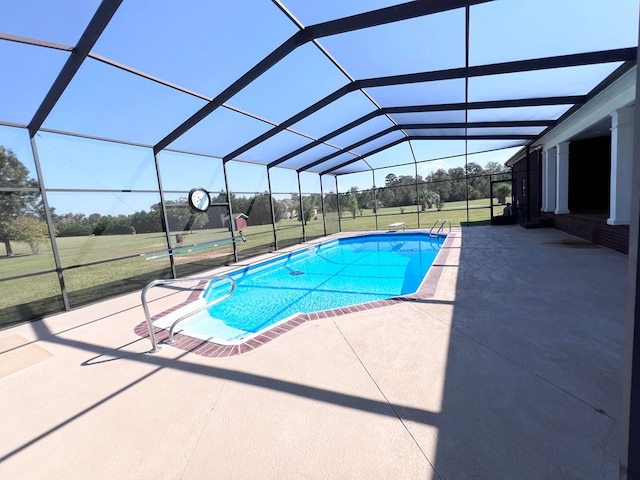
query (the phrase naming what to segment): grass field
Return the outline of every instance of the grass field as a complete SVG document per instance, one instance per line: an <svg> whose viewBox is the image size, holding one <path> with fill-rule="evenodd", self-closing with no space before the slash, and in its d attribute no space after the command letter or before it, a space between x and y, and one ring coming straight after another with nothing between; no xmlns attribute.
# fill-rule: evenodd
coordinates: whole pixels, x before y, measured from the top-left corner
<svg viewBox="0 0 640 480"><path fill-rule="evenodd" d="M70 303L74 307L142 288L147 283L156 278L167 278L171 276L169 257L161 255L167 252L166 236L160 232L150 234L70 237L57 238L57 247ZM42 245L38 254L33 254L27 244L12 241L13 257L0 256L0 279L26 275L32 276L0 282L3 294L0 298L0 326L30 319L35 315L60 311L62 307L58 277L50 245ZM384 208L379 210L377 216L370 211L364 211L354 218L350 212L344 212L340 220L336 213L326 216L327 234L343 231L387 230L389 223L405 222L410 229L428 229L438 220L449 220L453 226L490 221L489 199L469 201L468 214L466 202L448 203L440 212L434 209L418 214L415 206ZM181 276L197 273L232 261L233 246L228 244L206 249L201 243L228 240L231 234L225 229L184 232L182 245L195 245L180 251L194 250L174 256L177 272ZM236 243L240 259L275 249L272 225L250 226L243 233L248 241ZM303 242L303 228L298 220L281 220L276 227L279 248ZM305 228L306 238L316 238L325 235L322 217L309 220ZM171 236L172 248L178 246L174 232ZM501 213L501 207L496 207L493 215ZM159 254L161 258L149 258Z"/></svg>

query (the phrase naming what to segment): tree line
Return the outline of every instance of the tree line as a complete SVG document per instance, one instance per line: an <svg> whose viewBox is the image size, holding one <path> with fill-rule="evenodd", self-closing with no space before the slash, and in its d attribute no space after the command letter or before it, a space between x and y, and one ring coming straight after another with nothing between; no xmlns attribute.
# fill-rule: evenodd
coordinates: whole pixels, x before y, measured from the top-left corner
<svg viewBox="0 0 640 480"><path fill-rule="evenodd" d="M340 194L340 201L341 209L349 211L354 216L368 209L375 213L381 208L388 207L398 207L419 206L422 211L433 208L441 209L446 202L451 202L489 198L491 190L490 184L491 180L511 180L511 171L498 162L488 162L484 167L471 161L464 167L451 168L447 170L437 169L426 176L396 175L392 173L386 175L384 186L373 186L369 189L361 190L357 187L351 187L348 193ZM511 195L511 186L509 182L496 184L493 191L493 195L499 202L504 204Z"/></svg>

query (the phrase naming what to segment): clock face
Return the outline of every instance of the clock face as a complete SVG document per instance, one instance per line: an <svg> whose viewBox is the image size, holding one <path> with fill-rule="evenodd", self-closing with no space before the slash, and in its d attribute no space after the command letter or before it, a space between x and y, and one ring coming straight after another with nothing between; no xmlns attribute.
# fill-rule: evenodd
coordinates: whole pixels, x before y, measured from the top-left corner
<svg viewBox="0 0 640 480"><path fill-rule="evenodd" d="M193 188L189 193L188 199L189 203L192 208L201 212L207 211L210 206L210 200L209 193L205 189L201 188Z"/></svg>

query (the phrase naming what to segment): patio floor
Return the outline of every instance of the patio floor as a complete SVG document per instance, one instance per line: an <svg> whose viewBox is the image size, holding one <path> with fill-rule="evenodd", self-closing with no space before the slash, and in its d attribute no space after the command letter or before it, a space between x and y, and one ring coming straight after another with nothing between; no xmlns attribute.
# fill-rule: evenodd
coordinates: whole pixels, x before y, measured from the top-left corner
<svg viewBox="0 0 640 480"><path fill-rule="evenodd" d="M3 413L0 441L0 478L7 479L382 479L618 479L619 426L622 391L622 354L627 295L627 256L551 229L524 229L516 225L457 229L433 297L395 303L379 308L305 322L259 348L231 357L211 358L166 345L159 352L149 355L150 342L133 331L144 318L138 292L0 332L0 409ZM155 297L150 308L159 312L175 303L179 294Z"/></svg>

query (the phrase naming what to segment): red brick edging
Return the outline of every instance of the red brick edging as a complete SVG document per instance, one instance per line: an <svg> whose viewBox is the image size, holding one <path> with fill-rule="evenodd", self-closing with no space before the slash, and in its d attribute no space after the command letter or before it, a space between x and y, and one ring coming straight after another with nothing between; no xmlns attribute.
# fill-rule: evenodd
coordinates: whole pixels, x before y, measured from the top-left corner
<svg viewBox="0 0 640 480"><path fill-rule="evenodd" d="M443 244L418 291L413 294L344 307L305 314L299 314L277 325L242 343L231 345L224 345L178 333L174 334L174 342L171 346L200 355L207 357L228 357L242 354L257 348L265 344L305 322L348 314L397 304L401 302L417 300L423 300L433 297L444 269L444 265L456 234L453 232L448 234ZM201 289L195 289L185 301L157 315L153 316L151 320L156 320L199 298ZM168 338L168 329L153 327L158 344L165 342ZM139 324L134 328L134 332L144 338L149 338L149 331L146 321Z"/></svg>

